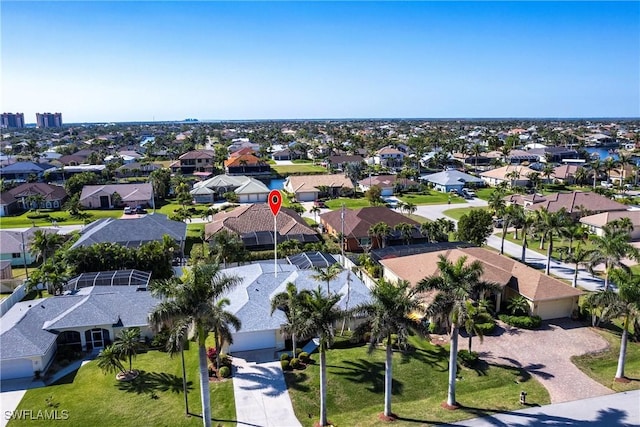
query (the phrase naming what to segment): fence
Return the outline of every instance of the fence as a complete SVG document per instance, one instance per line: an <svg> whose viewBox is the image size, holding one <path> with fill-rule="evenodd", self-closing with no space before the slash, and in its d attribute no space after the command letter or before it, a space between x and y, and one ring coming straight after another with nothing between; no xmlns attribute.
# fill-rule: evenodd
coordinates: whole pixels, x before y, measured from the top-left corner
<svg viewBox="0 0 640 427"><path fill-rule="evenodd" d="M4 315L14 304L22 300L25 296L27 292L26 289L26 282L17 287L9 297L3 300L0 304L0 316Z"/></svg>
<svg viewBox="0 0 640 427"><path fill-rule="evenodd" d="M346 269L351 269L364 284L370 289L371 289L376 285L377 281L373 278L368 275L363 269L359 267L351 260L347 257L343 257L340 255L333 255L344 267Z"/></svg>

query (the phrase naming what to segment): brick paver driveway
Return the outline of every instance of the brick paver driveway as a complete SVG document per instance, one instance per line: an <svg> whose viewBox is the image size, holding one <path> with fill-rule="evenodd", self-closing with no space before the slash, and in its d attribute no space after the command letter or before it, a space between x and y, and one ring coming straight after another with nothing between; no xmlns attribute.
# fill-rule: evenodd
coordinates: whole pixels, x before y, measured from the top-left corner
<svg viewBox="0 0 640 427"><path fill-rule="evenodd" d="M500 323L501 331L485 337L482 344L476 337L472 349L480 354L482 358L491 363L522 367L539 380L549 392L552 403L557 403L611 394L613 391L596 382L581 371L570 361L571 356L603 350L609 344L595 332L579 323L565 318L544 322L540 330L529 330L513 328ZM460 348L464 350L466 341L461 338Z"/></svg>

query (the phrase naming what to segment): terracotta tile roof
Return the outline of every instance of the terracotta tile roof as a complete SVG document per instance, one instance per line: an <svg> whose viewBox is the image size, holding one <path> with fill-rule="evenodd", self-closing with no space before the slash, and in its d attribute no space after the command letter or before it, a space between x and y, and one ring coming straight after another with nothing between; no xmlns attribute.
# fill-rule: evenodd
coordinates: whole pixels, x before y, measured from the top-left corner
<svg viewBox="0 0 640 427"><path fill-rule="evenodd" d="M373 176L362 179L357 183L363 186L368 186L377 185L384 188L392 187L398 182L404 185L406 183L407 186L415 186L419 184L412 180L398 179L398 175L379 175L377 176Z"/></svg>
<svg viewBox="0 0 640 427"><path fill-rule="evenodd" d="M242 235L249 232L274 231L274 219L268 204L247 204L228 212L219 212L213 216L213 221L205 224L205 234L207 238L220 230L225 229ZM276 219L278 232L282 235L291 234L317 235L317 232L308 226L302 217L292 210L287 208L282 208L279 212Z"/></svg>
<svg viewBox="0 0 640 427"><path fill-rule="evenodd" d="M564 164L566 165L561 165L555 168L552 177L559 179L566 179L574 176L576 172L580 166L576 165Z"/></svg>
<svg viewBox="0 0 640 427"><path fill-rule="evenodd" d="M580 220L581 223L592 226L597 227L601 227L615 220L623 218L629 218L635 228L633 229L640 228L640 209L635 211L617 211L605 212L593 215L582 217Z"/></svg>
<svg viewBox="0 0 640 427"><path fill-rule="evenodd" d="M506 175L514 171L518 172L519 176L518 180L528 180L527 176L531 173L536 171L526 166L517 166L510 165L499 168L490 170L480 173L480 176L485 177L503 180L507 180Z"/></svg>
<svg viewBox="0 0 640 427"><path fill-rule="evenodd" d="M226 167L240 167L244 165L240 162L246 162L247 166L251 165L255 165L261 163L260 159L252 154L241 154L243 155L229 157L224 163Z"/></svg>
<svg viewBox="0 0 640 427"><path fill-rule="evenodd" d="M531 301L538 301L558 299L581 295L583 292L556 279L545 275L541 272L509 258L492 252L483 248L460 248L455 249L381 260L380 263L391 271L397 276L408 281L414 285L424 278L437 273L437 264L440 254L445 255L450 261L454 262L462 256L466 255L468 264L477 259L483 264L484 272L481 279L497 283L503 287L510 286Z"/></svg>
<svg viewBox="0 0 640 427"><path fill-rule="evenodd" d="M554 193L545 196L545 201L536 203L526 208L530 210L538 210L544 207L550 212L557 212L563 208L569 213L580 212L582 208L592 212L615 211L625 211L629 208L627 206L612 200L606 197L593 192L581 192L575 191L571 193Z"/></svg>
<svg viewBox="0 0 640 427"><path fill-rule="evenodd" d="M26 197L33 195L40 194L47 200L60 200L66 197L67 193L63 187L39 182L41 183L24 183L8 191L9 194L16 198Z"/></svg>
<svg viewBox="0 0 640 427"><path fill-rule="evenodd" d="M318 187L324 186L331 187L336 187L353 188L353 185L350 179L343 174L333 174L329 175L311 175L289 176L286 187L291 189L295 192L309 192L318 191Z"/></svg>
<svg viewBox="0 0 640 427"><path fill-rule="evenodd" d="M257 152L256 151L249 147L244 147L234 152L229 155L229 158L238 157L249 154L253 155Z"/></svg>
<svg viewBox="0 0 640 427"><path fill-rule="evenodd" d="M195 159L210 159L215 157L214 152L211 150L195 150L182 154L179 158L180 160Z"/></svg>
<svg viewBox="0 0 640 427"><path fill-rule="evenodd" d="M379 206L380 207L367 207L354 210L350 209L345 209L344 222L344 234L349 237L359 238L368 237L370 227L379 222L384 222L392 228L401 223L405 223L416 226L421 224L411 219L388 208ZM321 222L329 226L335 230L341 230L341 210L335 210L320 215Z"/></svg>

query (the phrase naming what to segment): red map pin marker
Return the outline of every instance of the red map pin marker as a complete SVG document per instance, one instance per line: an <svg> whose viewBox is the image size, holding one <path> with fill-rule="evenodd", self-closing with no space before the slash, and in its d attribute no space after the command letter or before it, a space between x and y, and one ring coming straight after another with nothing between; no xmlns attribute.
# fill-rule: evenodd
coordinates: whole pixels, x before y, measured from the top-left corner
<svg viewBox="0 0 640 427"><path fill-rule="evenodd" d="M282 204L282 198L281 194L279 190L273 190L269 193L268 198L268 200L269 206L274 216L277 216Z"/></svg>

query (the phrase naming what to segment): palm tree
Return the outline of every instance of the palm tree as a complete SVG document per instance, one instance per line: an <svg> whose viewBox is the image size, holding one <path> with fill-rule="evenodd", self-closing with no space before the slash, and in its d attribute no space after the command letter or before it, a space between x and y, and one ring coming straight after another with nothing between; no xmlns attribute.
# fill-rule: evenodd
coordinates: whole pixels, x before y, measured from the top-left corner
<svg viewBox="0 0 640 427"><path fill-rule="evenodd" d="M611 170L615 169L618 165L618 164L612 157L608 157L604 160L603 164L603 168L607 175L607 183L608 185L611 181Z"/></svg>
<svg viewBox="0 0 640 427"><path fill-rule="evenodd" d="M140 343L140 328L136 327L123 329L120 333L120 335L114 344L115 349L121 354L123 358L128 358L129 364L129 372L132 372L132 360L137 354Z"/></svg>
<svg viewBox="0 0 640 427"><path fill-rule="evenodd" d="M639 254L637 249L630 243L630 236L628 232L608 226L603 226L603 236L592 236L592 240L594 248L591 254L590 261L592 268L599 264L605 264L605 290L609 290L609 274L612 269L617 267L625 269L629 268L621 260L626 257L638 258Z"/></svg>
<svg viewBox="0 0 640 427"><path fill-rule="evenodd" d="M224 269L226 267L228 262L244 261L247 252L243 242L239 235L231 231L223 229L213 234L209 244L209 255L212 261L217 264L222 263Z"/></svg>
<svg viewBox="0 0 640 427"><path fill-rule="evenodd" d="M293 357L296 357L297 338L307 333L308 329L306 321L308 317L304 310L303 300L311 293L307 290L303 290L299 292L293 282L288 282L286 286L286 292L279 293L272 297L271 302L271 314L273 315L276 309L282 310L287 318L287 323L282 325L281 329L284 334L291 336L292 342L292 349Z"/></svg>
<svg viewBox="0 0 640 427"><path fill-rule="evenodd" d="M314 219L316 223L318 222L317 219L317 214L321 211L319 207L314 205L310 210L310 214L311 212L314 216Z"/></svg>
<svg viewBox="0 0 640 427"><path fill-rule="evenodd" d="M394 228L394 230L399 232L401 237L405 242L406 245L410 244L415 227L413 225L406 223L398 223Z"/></svg>
<svg viewBox="0 0 640 427"><path fill-rule="evenodd" d="M326 396L327 383L326 372L326 351L334 341L334 324L345 316L345 313L336 306L342 297L342 294L323 295L319 287L304 298L303 303L304 310L308 313L308 325L309 331L315 333L319 338L320 374L320 418L319 425L324 426L328 425L327 419Z"/></svg>
<svg viewBox="0 0 640 427"><path fill-rule="evenodd" d="M490 195L488 201L488 206L493 212L495 216L500 216L506 206L504 199L505 194L503 190L495 189Z"/></svg>
<svg viewBox="0 0 640 427"><path fill-rule="evenodd" d="M222 275L219 266L214 264L197 264L179 280L153 281L150 287L152 294L167 298L158 304L149 316L149 322L157 328L164 326L170 327L178 322L187 327L190 338L198 342L199 362L200 386L203 422L206 427L211 426L211 414L207 358L205 342L209 333L213 328L213 322L216 302L221 296L240 282L240 277Z"/></svg>
<svg viewBox="0 0 640 427"><path fill-rule="evenodd" d="M216 369L220 370L220 357L222 346L225 342L233 345L233 339L231 329L232 326L235 331L241 330L241 321L232 313L225 310L226 306L230 305L230 300L227 298L223 298L216 301L212 306L211 319L211 329L214 333L214 337L216 353Z"/></svg>
<svg viewBox="0 0 640 427"><path fill-rule="evenodd" d="M595 189L597 180L603 170L603 164L601 160L599 159L595 159L590 163L591 169L590 173L593 174L593 189Z"/></svg>
<svg viewBox="0 0 640 427"><path fill-rule="evenodd" d="M607 308L607 318L612 319L622 316L623 320L621 342L617 368L615 376L615 380L621 382L626 381L624 373L629 326L633 323L637 325L640 318L640 276L624 269L614 269L611 273L612 278L616 283L618 287L618 292L608 290L600 291L597 299Z"/></svg>
<svg viewBox="0 0 640 427"><path fill-rule="evenodd" d="M423 307L416 296L415 291L407 280L401 280L395 285L381 278L371 290L372 303L354 308L354 312L366 316L366 322L362 323L355 331L355 336L362 336L366 330L370 327L371 336L368 348L369 354L373 353L378 342L382 342L386 344L384 417L394 417L391 408L392 386L392 334L396 334L398 344L403 345L406 341L411 330L417 331L422 334L426 332L420 322L410 316Z"/></svg>
<svg viewBox="0 0 640 427"><path fill-rule="evenodd" d="M377 239L379 248L383 248L387 237L388 237L391 232L391 229L389 225L383 222L379 222L369 227L369 235Z"/></svg>
<svg viewBox="0 0 640 427"><path fill-rule="evenodd" d="M55 251L61 247L64 241L64 237L53 232L42 230L36 230L33 235L29 243L30 247L30 251L36 258L38 260L42 259L43 264L46 263L47 259L55 253Z"/></svg>
<svg viewBox="0 0 640 427"><path fill-rule="evenodd" d="M591 251L584 249L579 242L575 249L568 254L567 261L575 264L574 274L572 284L573 288L577 287L577 282L579 267L581 265L587 264L592 256Z"/></svg>
<svg viewBox="0 0 640 427"><path fill-rule="evenodd" d="M336 263L325 268L315 267L313 269L317 272L311 276L314 280L325 281L327 285L327 294L330 295L330 282L339 276L342 270L341 264Z"/></svg>
<svg viewBox="0 0 640 427"><path fill-rule="evenodd" d="M105 373L124 373L124 367L122 363L123 359L122 353L116 349L114 345L111 345L106 347L101 350L97 357L97 366Z"/></svg>
<svg viewBox="0 0 640 427"><path fill-rule="evenodd" d="M508 228L512 225L516 225L517 222L521 217L520 211L523 210L518 205L512 204L503 209L503 215L502 213L503 223L500 253L501 255L504 254L504 243L506 236L508 232ZM516 230L517 233L517 227Z"/></svg>
<svg viewBox="0 0 640 427"><path fill-rule="evenodd" d="M415 204L411 202L406 202L404 205L404 210L405 210L407 214L412 214L416 212L417 208L416 204Z"/></svg>
<svg viewBox="0 0 640 427"><path fill-rule="evenodd" d="M545 274L549 275L550 269L551 257L553 249L553 240L554 236L560 235L567 225L568 224L566 211L563 208L557 212L549 212L546 208L542 208L537 211L538 215L536 223L534 227L541 235L543 240L548 240L547 257L547 261L545 270Z"/></svg>
<svg viewBox="0 0 640 427"><path fill-rule="evenodd" d="M482 264L477 260L465 266L467 256L462 256L454 264L441 254L437 263L439 273L425 278L418 282L417 291L422 292L432 290L438 291L434 300L428 307L426 312L434 318L445 321L450 324L451 336L447 405L451 407L457 406L455 391L459 328L464 324L465 316L466 302L470 299L478 298L484 291L497 289L496 285L481 281L483 270Z"/></svg>
<svg viewBox="0 0 640 427"><path fill-rule="evenodd" d="M546 183L549 184L551 176L554 174L555 169L551 164L547 163L543 168L542 173L544 177L545 175L546 181Z"/></svg>
<svg viewBox="0 0 640 427"><path fill-rule="evenodd" d="M575 180L577 184L582 185L587 181L588 177L588 170L583 167L578 167L574 175Z"/></svg>
<svg viewBox="0 0 640 427"><path fill-rule="evenodd" d="M521 262L525 264L526 258L526 250L528 246L528 237L532 230L535 224L535 217L531 215L525 213L521 223L522 233L522 243Z"/></svg>
<svg viewBox="0 0 640 427"><path fill-rule="evenodd" d="M484 300L477 303L468 299L465 303L465 307L463 313L463 320L462 324L468 336L468 351L472 352L472 339L474 335L478 336L481 343L483 342L484 333L482 329L478 327L478 324L489 322L492 318L488 311L488 301Z"/></svg>

